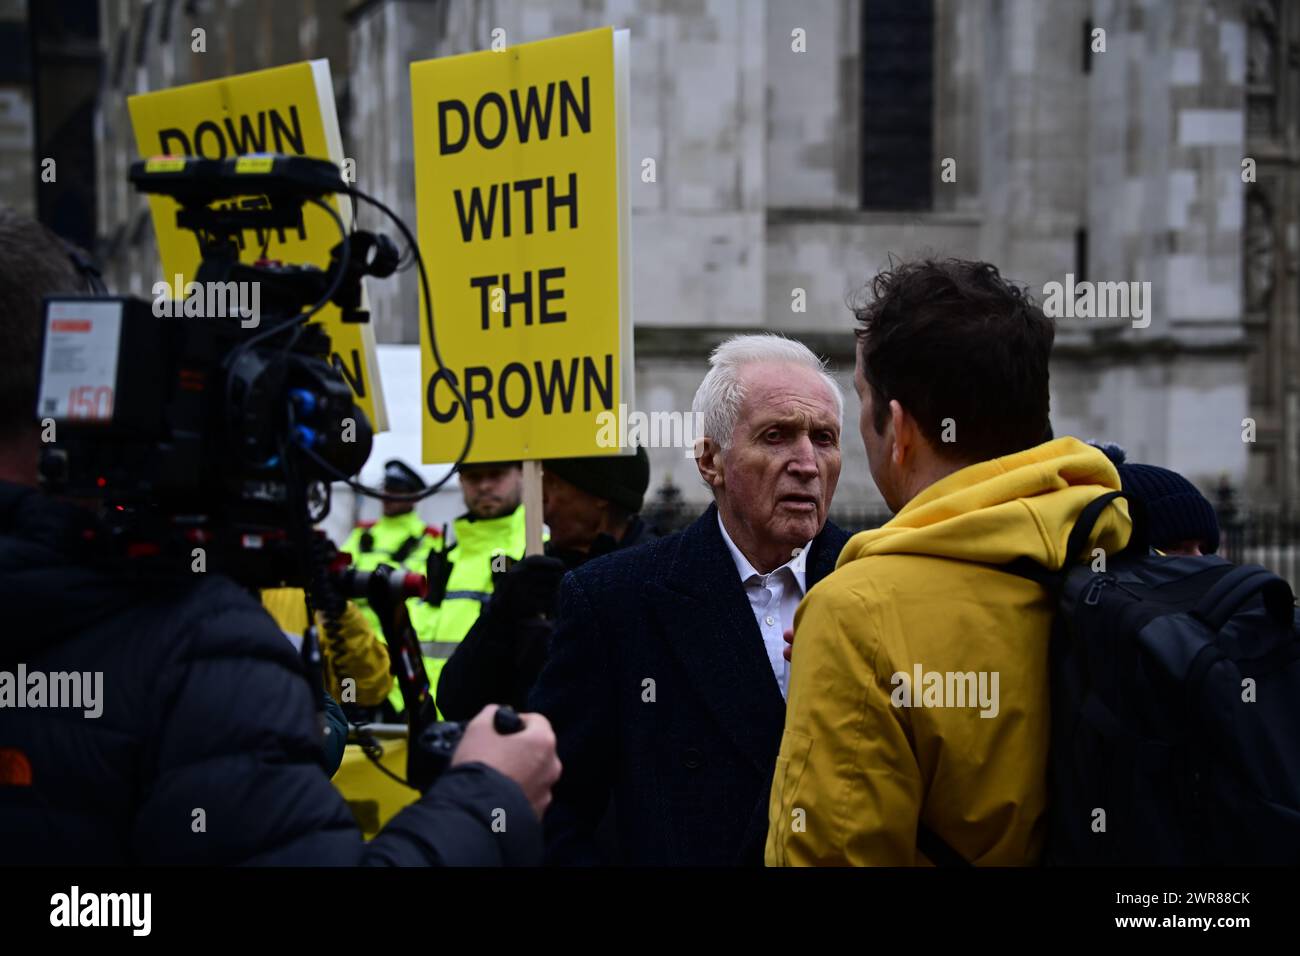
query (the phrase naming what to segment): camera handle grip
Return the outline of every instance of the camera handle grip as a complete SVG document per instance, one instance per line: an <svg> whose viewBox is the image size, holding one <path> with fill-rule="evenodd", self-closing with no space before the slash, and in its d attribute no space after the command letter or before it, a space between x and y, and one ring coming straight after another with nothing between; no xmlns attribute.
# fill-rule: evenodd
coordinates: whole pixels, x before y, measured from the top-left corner
<svg viewBox="0 0 1300 956"><path fill-rule="evenodd" d="M524 729L524 723L515 710L507 705L501 705L495 713L493 721L494 728L498 734L505 735L516 733Z"/></svg>
<svg viewBox="0 0 1300 956"><path fill-rule="evenodd" d="M424 723L412 719L407 759L407 784L422 793L449 767L455 751L463 736L465 723L457 721L436 721ZM493 725L497 734L506 735L516 733L524 729L524 723L514 709L502 704L494 714ZM426 702L421 712L431 716L434 712L433 707Z"/></svg>

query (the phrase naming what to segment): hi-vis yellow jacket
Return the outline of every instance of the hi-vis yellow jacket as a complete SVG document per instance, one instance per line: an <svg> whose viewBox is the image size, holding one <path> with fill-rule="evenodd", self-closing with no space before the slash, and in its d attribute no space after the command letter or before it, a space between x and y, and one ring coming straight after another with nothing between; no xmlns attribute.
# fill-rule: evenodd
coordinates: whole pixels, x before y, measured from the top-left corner
<svg viewBox="0 0 1300 956"><path fill-rule="evenodd" d="M1048 643L1052 609L1040 585L990 567L1026 556L1051 569L1063 567L1068 533L1087 502L1121 486L1116 470L1100 451L1067 436L1019 453L966 467L926 488L882 528L854 535L841 553L836 570L812 589L798 610L786 722L769 801L768 865L909 865L926 862L915 841L920 821L970 862L989 865L1033 864L1041 852L1046 794L1046 759L1049 736ZM1122 498L1102 513L1089 545L1112 553L1126 545L1131 527Z"/></svg>
<svg viewBox="0 0 1300 956"><path fill-rule="evenodd" d="M372 571L380 564L399 566L418 574L425 574L429 552L443 546L439 532L426 526L418 513L413 510L399 515L383 516L372 522L364 522L354 528L340 549L352 555L352 566L359 571ZM380 638L384 638L383 626L366 601L358 599L356 603L374 631ZM413 611L417 599L409 599L407 609Z"/></svg>
<svg viewBox="0 0 1300 956"><path fill-rule="evenodd" d="M524 509L521 504L510 514L495 518L477 519L462 516L454 521L454 542L443 549L451 566L442 601L436 605L423 601L408 602L411 620L420 642L431 687L435 693L443 666L473 626L493 591L494 558L500 571L506 568L505 558L517 560L524 556L526 545Z"/></svg>

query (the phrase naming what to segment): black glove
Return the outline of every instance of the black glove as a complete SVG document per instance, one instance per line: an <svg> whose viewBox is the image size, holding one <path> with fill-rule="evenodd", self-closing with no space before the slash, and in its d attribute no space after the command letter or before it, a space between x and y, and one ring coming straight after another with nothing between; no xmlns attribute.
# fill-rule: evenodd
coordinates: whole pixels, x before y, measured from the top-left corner
<svg viewBox="0 0 1300 956"><path fill-rule="evenodd" d="M317 531L312 536L311 545L313 562L320 573L314 574L308 588L308 593L313 609L322 613L329 620L336 621L344 612L347 600L334 586L333 577L325 569L333 565L339 553L334 543L322 532Z"/></svg>
<svg viewBox="0 0 1300 956"><path fill-rule="evenodd" d="M554 618L560 581L567 570L563 562L552 557L541 555L532 555L514 563L508 571L494 574L494 592L490 605L490 613L505 620L522 621L537 618Z"/></svg>

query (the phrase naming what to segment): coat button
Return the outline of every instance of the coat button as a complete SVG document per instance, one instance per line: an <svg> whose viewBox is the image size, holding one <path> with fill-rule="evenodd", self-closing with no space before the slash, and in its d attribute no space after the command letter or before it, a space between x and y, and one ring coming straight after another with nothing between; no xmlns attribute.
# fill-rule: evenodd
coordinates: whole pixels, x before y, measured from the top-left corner
<svg viewBox="0 0 1300 956"><path fill-rule="evenodd" d="M689 769L697 769L703 765L703 755L697 748L689 748L683 752L683 764Z"/></svg>

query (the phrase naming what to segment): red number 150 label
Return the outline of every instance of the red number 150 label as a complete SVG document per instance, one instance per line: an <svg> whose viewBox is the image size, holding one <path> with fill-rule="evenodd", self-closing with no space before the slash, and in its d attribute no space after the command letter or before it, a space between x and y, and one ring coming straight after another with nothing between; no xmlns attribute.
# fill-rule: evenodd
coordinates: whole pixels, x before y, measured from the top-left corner
<svg viewBox="0 0 1300 956"><path fill-rule="evenodd" d="M108 420L112 418L113 398L113 389L108 386L94 386L86 385L72 388L69 393L69 405L68 418L73 419Z"/></svg>

